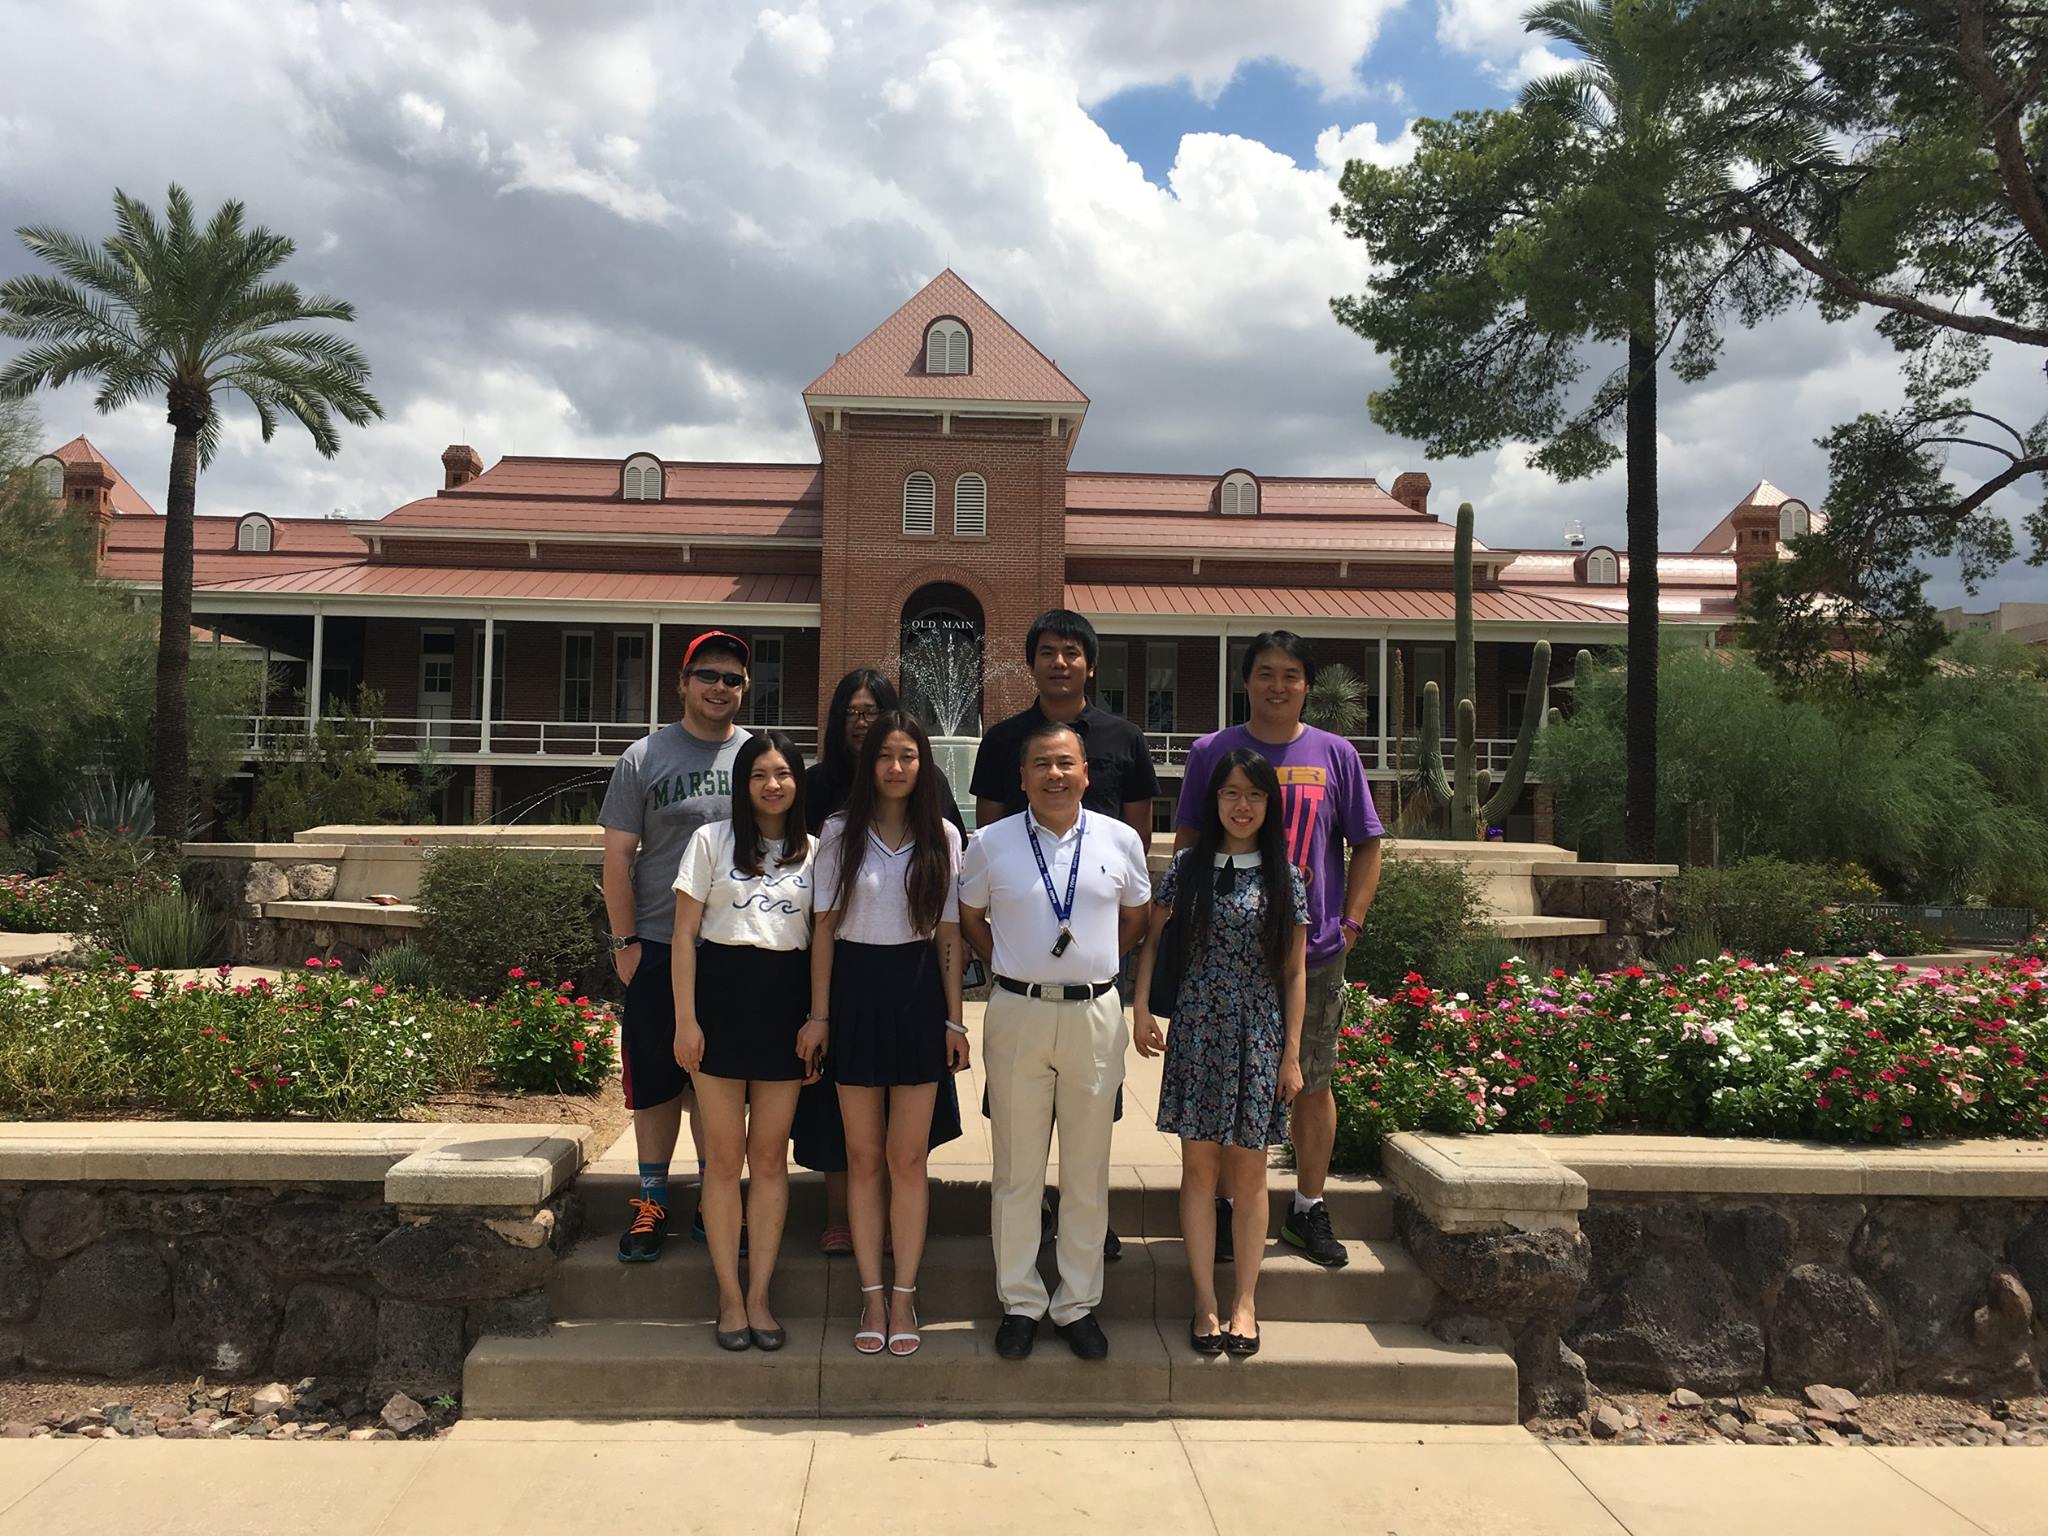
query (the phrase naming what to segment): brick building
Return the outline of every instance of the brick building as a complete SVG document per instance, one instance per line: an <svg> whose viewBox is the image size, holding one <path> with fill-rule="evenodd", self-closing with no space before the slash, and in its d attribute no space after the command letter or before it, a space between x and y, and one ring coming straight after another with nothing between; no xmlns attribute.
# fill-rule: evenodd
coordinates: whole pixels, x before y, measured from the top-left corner
<svg viewBox="0 0 2048 1536"><path fill-rule="evenodd" d="M748 722L779 724L810 746L834 679L855 664L895 668L906 646L985 644L980 686L951 701L963 736L1029 700L1022 641L1032 615L1061 604L1088 615L1104 639L1097 699L1143 726L1169 781L1195 736L1246 713L1236 671L1248 637L1274 625L1302 631L1364 682L1370 720L1357 742L1370 776L1392 779L1399 734L1413 731L1424 683L1451 679L1453 526L1430 507L1430 478L1307 478L1221 465L1185 475L1082 472L1069 467L1092 402L1053 362L948 270L832 363L802 394L818 457L803 464L676 462L650 450L615 459L506 456L487 469L474 447L449 446L436 491L369 522L250 515L197 519L194 624L269 653L275 681L250 745L373 688L383 699L382 755L403 764L427 747L456 772L445 816L543 820L586 814L616 754L672 713L676 666L687 638L711 626L739 630L756 648ZM1530 701L1522 696L1532 644L1547 638L1563 655L1624 638L1626 554L1572 541L1549 551L1474 547L1478 714L1483 758L1503 760ZM1811 513L1762 481L1693 549L1659 557L1663 622L1708 643L1734 621L1741 567L1778 554ZM158 582L163 520L82 437L36 464L50 493L99 523L104 576L145 589ZM920 662L905 685L932 712L939 702Z"/></svg>

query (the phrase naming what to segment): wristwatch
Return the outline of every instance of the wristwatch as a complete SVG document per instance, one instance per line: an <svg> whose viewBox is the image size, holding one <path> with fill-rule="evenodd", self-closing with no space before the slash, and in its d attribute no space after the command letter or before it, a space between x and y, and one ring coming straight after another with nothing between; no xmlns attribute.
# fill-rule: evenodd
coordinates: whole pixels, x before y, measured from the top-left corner
<svg viewBox="0 0 2048 1536"><path fill-rule="evenodd" d="M625 948L639 944L640 940L637 933L623 936L613 935L609 938L610 949L613 954L617 954Z"/></svg>

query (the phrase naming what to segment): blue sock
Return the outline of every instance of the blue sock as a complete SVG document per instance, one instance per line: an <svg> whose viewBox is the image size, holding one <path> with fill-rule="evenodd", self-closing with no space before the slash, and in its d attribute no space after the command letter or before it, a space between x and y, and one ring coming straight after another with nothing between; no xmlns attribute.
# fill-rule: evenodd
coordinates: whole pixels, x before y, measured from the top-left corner
<svg viewBox="0 0 2048 1536"><path fill-rule="evenodd" d="M639 1176L640 1198L666 1207L669 1199L668 1192L669 1168L667 1164L641 1162L639 1166Z"/></svg>

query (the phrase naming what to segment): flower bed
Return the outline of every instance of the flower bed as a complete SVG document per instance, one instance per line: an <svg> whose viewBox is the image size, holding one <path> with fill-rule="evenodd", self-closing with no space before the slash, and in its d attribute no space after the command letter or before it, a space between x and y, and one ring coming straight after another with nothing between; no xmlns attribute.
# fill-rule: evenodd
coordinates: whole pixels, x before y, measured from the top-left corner
<svg viewBox="0 0 2048 1536"><path fill-rule="evenodd" d="M339 963L309 959L300 975L237 984L227 968L206 982L181 982L131 966L81 973L54 972L43 989L0 975L0 1116L45 1116L144 1111L207 1119L307 1116L335 1120L383 1119L444 1090L472 1085L487 1074L514 1091L586 1091L604 1080L615 1060L609 1020L589 999L515 975L498 999L468 1002L428 989L391 988L340 973Z"/></svg>
<svg viewBox="0 0 2048 1536"><path fill-rule="evenodd" d="M92 915L83 891L63 877L34 878L18 874L0 875L0 932L33 933L56 933L76 931L87 926Z"/></svg>
<svg viewBox="0 0 2048 1536"><path fill-rule="evenodd" d="M1661 973L1633 966L1610 974L1532 974L1522 961L1510 961L1481 997L1438 992L1417 974L1383 1000L1357 987L1350 997L1336 1071L1340 1166L1369 1166L1384 1135L1403 1129L1582 1133L1619 1128L1866 1142L1954 1136L2048 1136L2048 965L2037 942L2026 955L1972 969L1918 970L1872 958L1833 967L1720 959Z"/></svg>

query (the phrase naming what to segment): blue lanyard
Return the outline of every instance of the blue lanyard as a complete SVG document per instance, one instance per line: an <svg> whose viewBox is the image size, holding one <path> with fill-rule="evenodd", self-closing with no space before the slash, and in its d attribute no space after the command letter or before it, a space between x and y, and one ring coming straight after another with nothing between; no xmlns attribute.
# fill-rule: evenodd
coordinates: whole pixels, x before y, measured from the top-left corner
<svg viewBox="0 0 2048 1536"><path fill-rule="evenodd" d="M1076 899L1082 840L1085 834L1085 810L1079 814L1076 829L1076 845L1068 879L1064 906L1057 895L1045 856L1037 838L1035 825L1028 810L1026 814L1027 837L1037 862L1039 872L1057 922L1065 929L1070 921Z"/></svg>

